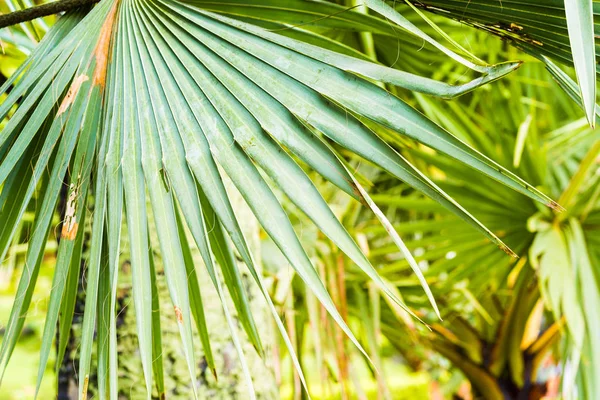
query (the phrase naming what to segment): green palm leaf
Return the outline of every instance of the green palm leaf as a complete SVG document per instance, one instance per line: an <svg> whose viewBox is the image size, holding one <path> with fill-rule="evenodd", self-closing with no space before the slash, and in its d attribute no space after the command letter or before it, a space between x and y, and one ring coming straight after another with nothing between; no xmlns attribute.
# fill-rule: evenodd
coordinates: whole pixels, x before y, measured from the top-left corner
<svg viewBox="0 0 600 400"><path fill-rule="evenodd" d="M505 3L487 0L453 0L449 1L427 0L420 0L414 4L429 11L442 14L499 36L544 62L549 59L568 65L574 65L583 100L583 109L591 126L595 125L594 113L596 94L596 76L600 70L596 61L597 34L600 29L593 16L600 15L600 3L589 0L580 1L532 0L509 1Z"/></svg>
<svg viewBox="0 0 600 400"><path fill-rule="evenodd" d="M98 312L98 369L100 398L117 397L115 308L122 219L126 220L132 262L133 296L145 384L149 399L154 375L162 391L160 344L154 263L149 238L149 214L154 219L167 282L191 379L196 376L192 316L207 354L211 353L195 267L189 257L188 230L220 297L244 371L250 396L254 396L250 375L221 282L222 275L244 329L260 354L262 347L229 246L229 239L249 268L271 310L297 368L299 364L293 346L257 271L225 190L223 173L233 182L265 230L306 285L358 349L365 353L341 314L301 244L283 205L274 193L282 192L399 306L406 307L365 256L296 160L301 160L351 196L369 205L406 258L436 312L440 313L427 282L402 239L341 158L331 142L375 164L461 218L509 254L514 254L494 233L379 136L380 131L420 143L467 166L470 174L490 176L497 185L559 210L560 206L547 196L384 89L385 84L441 97L455 97L493 81L518 68L519 62L489 65L446 48L381 1L366 1L366 5L409 32L416 43L423 39L446 55L482 75L457 87L349 56L355 53L325 37L319 29L355 29L389 35L389 22L379 16L357 13L329 3L256 1L255 7L235 1L103 0L86 14L75 12L63 16L14 78L0 89L9 94L0 106L0 116L8 121L0 134L2 199L2 214L9 223L0 236L4 254L46 170L51 171L38 196L43 199L36 218L17 295L0 351L0 371L4 371L24 323L61 186L68 170L72 201L66 213L42 344L40 378L46 366L57 318L72 316L74 269L82 257L74 242L87 215L86 202L93 197L91 248L79 389L80 399L87 396L95 317ZM33 172L23 171L23 159L35 153ZM275 24L285 26L287 36L263 27ZM290 26L307 23L306 29ZM16 103L19 108L7 118Z"/></svg>

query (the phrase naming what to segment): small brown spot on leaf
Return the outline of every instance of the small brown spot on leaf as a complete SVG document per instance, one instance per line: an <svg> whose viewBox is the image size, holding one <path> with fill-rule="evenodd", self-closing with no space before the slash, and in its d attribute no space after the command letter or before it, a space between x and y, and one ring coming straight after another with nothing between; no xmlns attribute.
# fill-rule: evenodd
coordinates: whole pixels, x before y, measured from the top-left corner
<svg viewBox="0 0 600 400"><path fill-rule="evenodd" d="M510 26L511 29L523 30L523 27L518 25L514 23L511 23Z"/></svg>
<svg viewBox="0 0 600 400"><path fill-rule="evenodd" d="M84 74L81 74L74 79L66 95L61 104L57 113L57 117L64 113L73 102L83 83L89 80L88 76Z"/></svg>
<svg viewBox="0 0 600 400"><path fill-rule="evenodd" d="M178 306L174 306L175 313L177 318L177 320L179 323L183 323L183 315L181 310Z"/></svg>

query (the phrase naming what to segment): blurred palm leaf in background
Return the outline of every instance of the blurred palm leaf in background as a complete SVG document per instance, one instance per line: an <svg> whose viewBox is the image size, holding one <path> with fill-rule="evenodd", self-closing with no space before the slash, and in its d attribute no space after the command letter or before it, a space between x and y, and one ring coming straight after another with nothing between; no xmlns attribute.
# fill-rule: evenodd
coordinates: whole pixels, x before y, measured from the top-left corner
<svg viewBox="0 0 600 400"><path fill-rule="evenodd" d="M394 213L382 212L374 203L386 204L385 188L411 206L425 225L440 217L465 221L455 239L471 250L489 240L510 255L521 255L520 269L528 262L537 269L541 295L553 310L556 325L564 313L571 345L566 348L580 389L592 397L600 363L582 358L593 347L593 310L598 259L586 230L598 203L596 185L586 181L599 147L582 145L547 175L541 166L546 149L529 137L527 123L523 121L516 145L495 134L500 115L477 116L480 94L476 92L470 111L443 105L422 95L452 98L477 89L515 70L521 62L484 63L444 35L433 22L423 30L381 0L347 3L300 1L102 0L94 8L70 11L56 22L22 65L2 86L0 149L1 216L0 250L5 257L28 209L35 211L24 267L0 351L0 368L3 374L25 321L64 180L68 185L66 211L61 217L61 236L43 336L38 388L50 353L57 322L62 333L73 315L76 286L70 277L79 273L85 220L92 220L79 374L79 397L86 397L96 324L98 328L98 385L100 398L117 397L115 303L121 236L129 237L138 338L148 398L154 381L161 389L160 331L156 327L152 303L155 284L147 215L154 217L168 285L190 375L196 377L192 331L198 329L206 354L211 354L206 323L197 309L201 298L185 235L189 232L221 300L229 290L243 328L259 354L264 352L234 260L233 248L248 267L268 304L297 370L299 382L305 382L294 349L245 240L224 187L223 174L231 179L276 247L350 341L377 365L373 351L365 351L346 323L342 291L324 284L326 271L314 268L285 211L298 209L382 292L398 315L422 306L440 313L427 282L442 282L430 272L458 266L467 270L448 277L448 293L436 287L444 301L466 277L482 271L481 259L513 266L512 259L496 249L478 257L454 250L455 243L438 244L440 225L431 224L429 246L410 244L426 250L442 266L429 269L426 276L389 222ZM590 121L594 120L595 77L590 78L590 37L555 31L562 39L532 36L547 20L532 20L532 32L501 24L526 51L543 60L569 96L583 106ZM370 210L403 259L377 270L332 211L304 169L313 171ZM404 303L395 283L395 269L406 266L414 273L427 304ZM350 168L357 156L388 174L372 200L360 183L369 182ZM445 58L470 72L454 86L438 80L430 61ZM564 9L540 0L523 8L543 16L552 8L565 26ZM574 61L580 86L549 60ZM575 23L584 27L593 15L584 8L570 11ZM475 9L468 19L474 26L487 25L488 11ZM520 295L530 275L517 269L518 278L509 288ZM469 127L490 122L488 137ZM491 374L502 372L507 360L503 354ZM465 291L486 288L473 277ZM546 51L542 39L550 40L560 51ZM249 398L254 397L249 371L245 368ZM556 196L569 211L555 214L563 208L544 193ZM503 158L515 148L513 168ZM58 335L59 355L69 336ZM461 310L450 303L441 315ZM496 314L515 309L505 302ZM449 351L432 346L457 364ZM585 301L576 297L585 282ZM383 66L378 59L410 71ZM357 294L358 310L368 306ZM486 391L465 371L480 393ZM242 365L245 357L234 337ZM432 37L436 36L455 49L446 47ZM515 117L507 106L507 121ZM535 304L536 287L528 304ZM558 150L563 136L555 136ZM86 209L93 202L93 214Z"/></svg>

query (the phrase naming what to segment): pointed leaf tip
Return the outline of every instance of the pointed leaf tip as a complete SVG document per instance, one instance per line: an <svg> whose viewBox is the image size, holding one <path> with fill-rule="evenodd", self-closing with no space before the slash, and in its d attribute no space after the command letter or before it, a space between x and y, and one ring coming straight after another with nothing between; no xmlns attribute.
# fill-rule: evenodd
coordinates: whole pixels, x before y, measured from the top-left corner
<svg viewBox="0 0 600 400"><path fill-rule="evenodd" d="M566 211L566 209L558 203L554 201L551 201L546 204L547 208L548 207L559 213Z"/></svg>
<svg viewBox="0 0 600 400"><path fill-rule="evenodd" d="M516 259L520 258L519 257L512 249L503 243L498 246L498 247L507 254L512 257Z"/></svg>
<svg viewBox="0 0 600 400"><path fill-rule="evenodd" d="M596 75L595 38L594 32L593 5L593 0L565 0L565 9L569 39L571 47L574 66L582 98L584 108L588 122L593 129L595 127Z"/></svg>

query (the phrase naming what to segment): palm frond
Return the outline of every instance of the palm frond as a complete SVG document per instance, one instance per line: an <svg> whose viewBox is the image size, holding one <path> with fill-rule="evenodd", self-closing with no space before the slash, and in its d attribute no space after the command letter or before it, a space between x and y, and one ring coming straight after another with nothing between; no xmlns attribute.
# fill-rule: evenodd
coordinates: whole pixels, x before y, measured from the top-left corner
<svg viewBox="0 0 600 400"><path fill-rule="evenodd" d="M231 16L235 2L143 0L103 0L88 13L74 11L61 18L16 76L0 89L7 97L0 106L0 117L8 120L0 135L0 182L3 186L3 215L9 223L2 236L3 254L34 195L41 199L27 253L25 266L0 352L0 371L4 373L29 308L61 186L66 179L69 191L48 312L44 329L38 386L47 363L58 316L72 314L73 269L81 260L79 241L90 198L94 201L91 242L88 286L80 377L80 397L85 398L89 376L95 317L98 312L100 396L117 397L115 310L122 218L126 220L131 256L137 331L148 399L153 379L161 386L159 328L153 304L157 301L148 228L151 217L156 225L161 257L191 379L196 377L192 317L200 333L207 331L201 308L201 296L189 258L190 244L184 238L188 230L229 315L220 276L224 277L244 329L259 352L261 347L224 231L248 267L267 302L297 367L300 367L291 342L258 272L225 190L224 175L231 179L268 235L352 343L368 357L341 314L302 245L275 190L280 190L342 251L400 307L407 307L379 274L330 209L320 192L295 160L300 159L353 198L366 202L404 253L436 312L436 302L408 248L363 188L331 144L360 156L422 193L477 229L486 238L513 256L513 251L494 233L378 135L370 127L419 142L461 163L475 176L485 175L496 181L495 186L556 209L561 207L545 194L455 136L376 83L381 83L444 97L453 97L495 80L514 70L520 63L482 65L444 47L391 8L377 1L366 4L455 60L483 75L461 86L452 86L345 55L314 31L285 36L263 27L265 21L301 25L307 15L339 15L324 24L389 29L386 20L363 13L342 14L339 6L291 0L289 18L281 17L283 10L269 1L258 1L259 8ZM201 334L206 353L210 355L210 342ZM257 10L270 9L257 23ZM240 359L244 355L234 336Z"/></svg>

